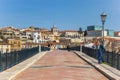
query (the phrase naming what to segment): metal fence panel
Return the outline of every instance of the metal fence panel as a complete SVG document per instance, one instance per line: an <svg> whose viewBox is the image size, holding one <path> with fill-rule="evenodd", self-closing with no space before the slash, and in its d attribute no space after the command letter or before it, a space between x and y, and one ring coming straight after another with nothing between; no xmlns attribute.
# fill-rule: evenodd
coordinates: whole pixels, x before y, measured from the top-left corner
<svg viewBox="0 0 120 80"><path fill-rule="evenodd" d="M2 71L15 65L25 60L38 53L39 51L39 47L35 47L35 48L28 49L24 49L20 51L16 51L8 53L4 53L4 54L0 52L0 71ZM42 46L42 51L50 50L50 48Z"/></svg>
<svg viewBox="0 0 120 80"><path fill-rule="evenodd" d="M117 69L119 69L120 71L120 54L117 54Z"/></svg>

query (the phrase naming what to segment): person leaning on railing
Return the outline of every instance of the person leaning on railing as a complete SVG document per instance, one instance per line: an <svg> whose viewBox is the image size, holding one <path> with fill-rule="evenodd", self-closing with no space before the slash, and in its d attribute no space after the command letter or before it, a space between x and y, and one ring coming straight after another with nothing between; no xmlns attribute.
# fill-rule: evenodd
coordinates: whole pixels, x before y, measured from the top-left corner
<svg viewBox="0 0 120 80"><path fill-rule="evenodd" d="M99 46L98 53L98 62L99 64L103 62L104 62L103 57L104 51L105 53L105 48L102 40Z"/></svg>

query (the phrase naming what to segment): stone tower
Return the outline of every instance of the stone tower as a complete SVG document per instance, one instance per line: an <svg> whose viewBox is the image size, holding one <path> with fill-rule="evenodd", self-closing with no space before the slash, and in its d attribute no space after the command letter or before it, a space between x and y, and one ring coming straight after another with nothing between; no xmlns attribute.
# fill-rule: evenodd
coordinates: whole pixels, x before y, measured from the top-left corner
<svg viewBox="0 0 120 80"><path fill-rule="evenodd" d="M51 30L53 34L53 35L57 36L58 34L58 28L54 26L51 28Z"/></svg>

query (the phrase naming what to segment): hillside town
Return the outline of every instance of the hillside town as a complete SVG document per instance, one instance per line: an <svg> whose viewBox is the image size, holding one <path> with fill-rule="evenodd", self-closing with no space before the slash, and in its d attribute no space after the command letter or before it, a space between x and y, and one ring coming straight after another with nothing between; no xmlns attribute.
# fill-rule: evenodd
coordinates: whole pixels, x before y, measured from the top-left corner
<svg viewBox="0 0 120 80"><path fill-rule="evenodd" d="M94 48L98 48L96 47L99 41L102 40L102 26L98 26L94 25L92 26L87 26L87 29L84 31L83 32L81 27L79 30L65 30L61 31L55 26L52 27L51 30L43 28L37 28L32 26L27 28L21 29L15 28L11 26L0 28L0 49L1 53L4 53L14 51L18 51L26 48L30 48L35 47L41 45L50 47L52 49L66 48L68 44L71 44L71 46L82 45L93 48L94 45ZM104 44L107 50L107 51L112 52L120 53L120 31L109 30L107 29L105 30L104 31L104 35L105 39Z"/></svg>

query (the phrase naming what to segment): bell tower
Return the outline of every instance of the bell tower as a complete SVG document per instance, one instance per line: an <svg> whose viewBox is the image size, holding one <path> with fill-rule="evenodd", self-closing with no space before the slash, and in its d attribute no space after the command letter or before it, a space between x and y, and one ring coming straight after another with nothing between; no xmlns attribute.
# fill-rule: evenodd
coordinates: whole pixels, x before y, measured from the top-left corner
<svg viewBox="0 0 120 80"><path fill-rule="evenodd" d="M53 34L53 35L57 36L58 34L58 28L53 25L53 28L52 26L51 30Z"/></svg>

